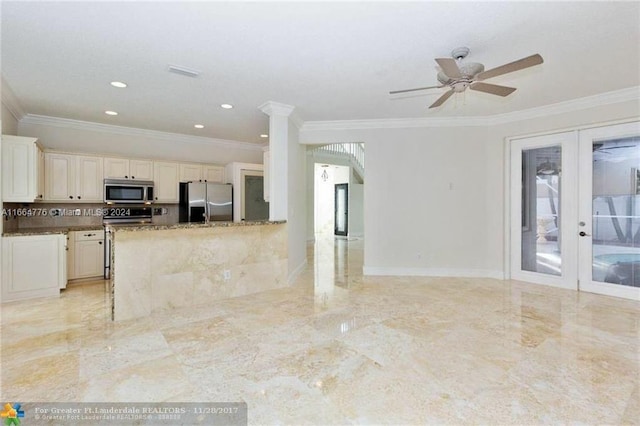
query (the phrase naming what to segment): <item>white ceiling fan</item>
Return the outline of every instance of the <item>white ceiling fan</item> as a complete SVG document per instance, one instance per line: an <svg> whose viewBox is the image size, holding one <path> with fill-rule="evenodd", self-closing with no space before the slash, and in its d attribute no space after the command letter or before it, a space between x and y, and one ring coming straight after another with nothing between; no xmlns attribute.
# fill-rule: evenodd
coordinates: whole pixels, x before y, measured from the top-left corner
<svg viewBox="0 0 640 426"><path fill-rule="evenodd" d="M466 88L504 97L514 92L516 88L482 82L490 78L517 71L543 63L543 59L538 53L507 64L485 71L483 64L470 62L462 63L463 59L469 54L469 48L461 47L451 51L452 58L435 58L441 70L437 75L438 80L442 85L393 91L388 92L392 95L402 93L447 87L451 88L435 101L429 108L434 108L441 105L455 93L465 92Z"/></svg>

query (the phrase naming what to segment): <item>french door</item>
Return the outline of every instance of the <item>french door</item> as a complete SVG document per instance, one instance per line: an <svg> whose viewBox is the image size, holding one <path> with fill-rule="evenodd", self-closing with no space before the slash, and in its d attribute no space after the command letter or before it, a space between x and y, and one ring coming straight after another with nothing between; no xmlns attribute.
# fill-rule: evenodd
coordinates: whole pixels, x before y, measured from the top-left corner
<svg viewBox="0 0 640 426"><path fill-rule="evenodd" d="M341 236L348 236L348 184L343 183L341 184L335 184L334 211L334 235Z"/></svg>
<svg viewBox="0 0 640 426"><path fill-rule="evenodd" d="M515 140L511 144L511 278L519 280L640 300L640 122L624 124Z"/></svg>

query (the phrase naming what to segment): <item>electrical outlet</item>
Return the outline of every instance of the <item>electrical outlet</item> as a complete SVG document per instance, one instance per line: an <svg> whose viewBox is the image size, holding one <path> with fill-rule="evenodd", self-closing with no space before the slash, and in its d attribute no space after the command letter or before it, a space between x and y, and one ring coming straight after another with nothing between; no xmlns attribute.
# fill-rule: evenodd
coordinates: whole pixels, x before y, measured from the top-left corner
<svg viewBox="0 0 640 426"><path fill-rule="evenodd" d="M226 270L223 271L223 274L224 280L230 280L231 278L231 270L226 269Z"/></svg>

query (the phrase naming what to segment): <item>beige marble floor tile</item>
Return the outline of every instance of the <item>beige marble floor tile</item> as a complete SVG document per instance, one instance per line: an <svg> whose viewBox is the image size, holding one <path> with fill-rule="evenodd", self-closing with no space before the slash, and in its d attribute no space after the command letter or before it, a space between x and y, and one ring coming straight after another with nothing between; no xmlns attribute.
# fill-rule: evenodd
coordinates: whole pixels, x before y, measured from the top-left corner
<svg viewBox="0 0 640 426"><path fill-rule="evenodd" d="M8 401L50 401L54 402L77 401L81 394L77 387L79 380L79 352L75 350L53 355L47 355L37 358L24 361L12 358L6 359L3 352L2 367L2 399Z"/></svg>
<svg viewBox="0 0 640 426"><path fill-rule="evenodd" d="M173 354L161 332L157 331L152 331L144 333L133 334L115 339L110 339L82 347L79 351L80 373L80 379L85 380L127 367L138 365L144 366L144 364Z"/></svg>
<svg viewBox="0 0 640 426"><path fill-rule="evenodd" d="M161 358L156 358L143 363L137 363L96 375L90 378L80 381L78 388L78 394L83 402L98 402L102 401L115 402L146 401L168 401L192 389L191 385L182 370L180 364L172 354Z"/></svg>
<svg viewBox="0 0 640 426"><path fill-rule="evenodd" d="M636 385L628 400L627 405L619 423L633 425L640 424L640 394L639 387L640 386ZM640 381L640 376L635 379Z"/></svg>

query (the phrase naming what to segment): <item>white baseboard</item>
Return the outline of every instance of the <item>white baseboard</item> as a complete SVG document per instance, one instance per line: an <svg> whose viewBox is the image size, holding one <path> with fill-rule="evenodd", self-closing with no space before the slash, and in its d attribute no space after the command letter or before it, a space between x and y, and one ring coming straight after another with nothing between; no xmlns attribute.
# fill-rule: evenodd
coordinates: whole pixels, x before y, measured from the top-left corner
<svg viewBox="0 0 640 426"><path fill-rule="evenodd" d="M504 280L504 272L495 270L469 269L430 268L413 268L391 267L373 267L363 266L363 275L382 276L416 276L439 277L466 277L489 278Z"/></svg>
<svg viewBox="0 0 640 426"><path fill-rule="evenodd" d="M305 268L307 265L307 259L305 259L303 263L302 263L291 272L288 277L288 284L290 285L295 281Z"/></svg>

